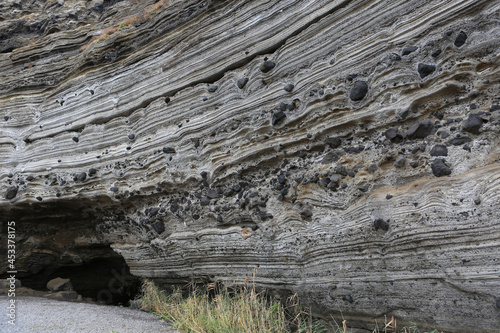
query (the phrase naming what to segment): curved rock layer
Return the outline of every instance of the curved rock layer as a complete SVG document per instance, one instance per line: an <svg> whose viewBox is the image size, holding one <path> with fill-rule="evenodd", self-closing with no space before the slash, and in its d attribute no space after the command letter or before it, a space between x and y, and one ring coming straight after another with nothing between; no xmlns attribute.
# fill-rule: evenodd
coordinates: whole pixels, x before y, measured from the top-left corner
<svg viewBox="0 0 500 333"><path fill-rule="evenodd" d="M133 274L173 285L197 277L217 281L242 282L257 268L256 285L298 295L325 318L342 317L361 327L373 327L374 320L393 315L403 322L415 321L452 332L493 332L500 327L500 189L499 2L488 0L383 1L349 0L261 0L83 1L6 1L0 5L0 220L5 244L8 221L16 221L17 269L22 276L33 277L50 267L73 266L110 256L109 247L124 257ZM8 271L8 263L3 255L0 273Z"/></svg>

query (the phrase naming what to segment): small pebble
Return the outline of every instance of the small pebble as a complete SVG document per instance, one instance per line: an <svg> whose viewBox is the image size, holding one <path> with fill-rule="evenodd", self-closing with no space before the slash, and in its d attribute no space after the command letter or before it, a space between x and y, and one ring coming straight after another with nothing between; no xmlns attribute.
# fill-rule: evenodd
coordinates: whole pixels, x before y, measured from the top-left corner
<svg viewBox="0 0 500 333"><path fill-rule="evenodd" d="M285 91L290 92L294 89L294 85L290 83L288 84L286 84L284 88Z"/></svg>

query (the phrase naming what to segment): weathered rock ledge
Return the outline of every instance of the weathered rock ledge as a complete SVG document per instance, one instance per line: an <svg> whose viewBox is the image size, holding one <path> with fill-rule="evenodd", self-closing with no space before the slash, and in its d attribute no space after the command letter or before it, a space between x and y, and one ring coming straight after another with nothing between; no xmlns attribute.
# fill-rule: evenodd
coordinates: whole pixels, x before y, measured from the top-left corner
<svg viewBox="0 0 500 333"><path fill-rule="evenodd" d="M98 261L102 267L125 260L132 274L175 285L193 278L227 282L242 281L257 268L256 285L285 293L297 293L322 317L343 317L360 327L371 327L374 320L393 315L401 321L422 322L450 332L496 332L500 324L500 104L499 88L500 3L489 0L404 1L306 0L263 1L259 0L85 1L6 1L0 5L0 212L2 244L6 244L7 221L16 221L18 278L47 280L61 268L76 268ZM0 274L8 271L6 256L2 256Z"/></svg>

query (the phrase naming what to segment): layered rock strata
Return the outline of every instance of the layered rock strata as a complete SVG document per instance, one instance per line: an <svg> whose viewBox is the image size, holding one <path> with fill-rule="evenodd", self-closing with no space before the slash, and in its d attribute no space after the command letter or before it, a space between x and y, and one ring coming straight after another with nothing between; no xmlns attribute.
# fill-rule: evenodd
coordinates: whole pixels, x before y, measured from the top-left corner
<svg viewBox="0 0 500 333"><path fill-rule="evenodd" d="M256 270L255 284L284 293L296 293L324 318L343 318L360 327L373 327L374 320L393 315L402 322L416 321L452 332L493 332L500 327L500 186L499 3L491 0L391 1L320 0L252 1L179 0L167 1L6 1L0 5L0 219L4 245L8 221L16 221L17 268L26 279L67 266L74 266L122 255L133 274L170 285L201 278L215 281L242 282ZM3 255L0 272L9 270Z"/></svg>

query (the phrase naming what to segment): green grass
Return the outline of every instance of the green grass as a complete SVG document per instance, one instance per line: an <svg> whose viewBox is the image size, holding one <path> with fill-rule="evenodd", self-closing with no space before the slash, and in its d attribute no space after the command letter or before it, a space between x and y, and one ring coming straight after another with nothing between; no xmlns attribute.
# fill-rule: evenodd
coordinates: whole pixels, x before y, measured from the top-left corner
<svg viewBox="0 0 500 333"><path fill-rule="evenodd" d="M210 285L204 290L197 288L193 288L188 297L183 297L181 290L177 289L172 294L167 294L159 289L155 284L149 281L145 281L142 290L142 306L146 309L171 322L175 328L188 332L207 333L219 333L242 332L248 333L271 332L323 333L328 331L319 321L314 319L309 313L305 312L299 304L290 299L290 306L286 307L279 300L270 298L263 292L257 292L254 287L245 286L233 289L222 286Z"/></svg>
<svg viewBox="0 0 500 333"><path fill-rule="evenodd" d="M264 332L283 333L324 333L328 332L339 333L351 333L346 321L342 321L342 326L337 323L333 327L313 317L307 307L301 305L296 294L291 296L284 302L270 297L263 292L257 292L253 284L230 289L216 284L210 284L204 288L191 287L189 292L183 294L182 289L176 289L171 293L167 293L159 289L153 282L146 280L142 284L141 307L170 322L174 328L187 332L206 333L229 333L233 332L256 333ZM372 333L441 333L436 329L429 331L420 331L416 324L408 326L398 327L396 320L393 316L390 320L385 319L383 327L379 327L375 322Z"/></svg>

